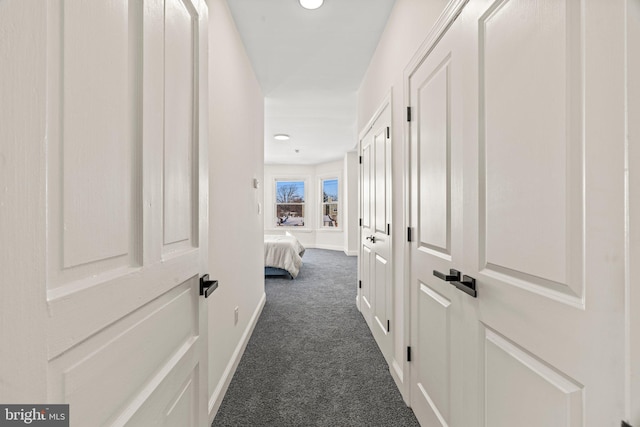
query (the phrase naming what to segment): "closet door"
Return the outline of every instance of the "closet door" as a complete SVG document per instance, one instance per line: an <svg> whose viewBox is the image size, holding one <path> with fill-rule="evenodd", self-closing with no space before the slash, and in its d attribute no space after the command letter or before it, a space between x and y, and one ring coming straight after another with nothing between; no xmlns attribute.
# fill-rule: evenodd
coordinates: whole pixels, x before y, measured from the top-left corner
<svg viewBox="0 0 640 427"><path fill-rule="evenodd" d="M415 238L411 245L412 327L412 405L423 425L503 427L510 426L618 426L624 417L625 192L624 75L624 7L583 1L471 0L409 79L412 114L411 130L412 222ZM460 271L463 278L456 287L432 276L433 270L447 274L450 267ZM476 295L468 288L474 278Z"/></svg>
<svg viewBox="0 0 640 427"><path fill-rule="evenodd" d="M575 0L556 1L493 0L472 2L462 18L473 26L468 33L466 86L478 101L465 103L464 186L464 211L465 273L478 280L476 342L464 343L477 358L464 363L482 378L477 388L485 426L615 426L623 419L624 373L624 164L624 64L622 50L614 48L623 42L622 6Z"/></svg>
<svg viewBox="0 0 640 427"><path fill-rule="evenodd" d="M392 289L391 222L391 134L390 130L391 118L390 96L378 110L364 131L361 140L361 190L363 207L362 212L361 245L360 254L361 274L360 305L361 311L370 328L375 339L387 361L391 364L392 354Z"/></svg>
<svg viewBox="0 0 640 427"><path fill-rule="evenodd" d="M462 131L463 123L462 108L464 100L461 84L462 60L459 48L461 33L460 23L456 21L433 48L426 58L422 59L410 74L408 83L410 99L411 219L410 225L411 301L411 406L422 426L443 426L462 425L467 408L463 405L462 388L465 384L462 366L464 346L472 337L464 326L464 309L472 300L451 284L462 279L459 275L463 265L462 217L463 211L462 186Z"/></svg>

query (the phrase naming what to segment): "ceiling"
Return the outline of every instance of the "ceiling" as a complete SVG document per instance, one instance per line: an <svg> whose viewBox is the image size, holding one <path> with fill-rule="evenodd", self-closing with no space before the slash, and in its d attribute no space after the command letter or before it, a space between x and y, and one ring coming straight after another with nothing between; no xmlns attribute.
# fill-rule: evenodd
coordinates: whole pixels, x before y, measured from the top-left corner
<svg viewBox="0 0 640 427"><path fill-rule="evenodd" d="M265 96L265 164L280 164L312 165L340 159L357 145L357 92L395 0L326 0L323 6L316 10L307 10L301 7L297 0L227 0L230 9ZM290 140L282 142L272 138L277 133L290 134Z"/></svg>

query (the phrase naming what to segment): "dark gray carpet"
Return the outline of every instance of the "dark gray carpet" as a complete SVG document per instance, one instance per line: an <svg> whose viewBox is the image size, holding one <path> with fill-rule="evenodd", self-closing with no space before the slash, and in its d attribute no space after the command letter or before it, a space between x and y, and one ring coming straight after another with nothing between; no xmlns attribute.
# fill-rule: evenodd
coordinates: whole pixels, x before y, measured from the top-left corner
<svg viewBox="0 0 640 427"><path fill-rule="evenodd" d="M389 372L388 367L363 318L355 306L356 288L356 259L335 251L308 249L303 258L304 264L298 277L294 281L287 278L266 278L266 304L212 426L420 426L412 412L405 404Z"/></svg>

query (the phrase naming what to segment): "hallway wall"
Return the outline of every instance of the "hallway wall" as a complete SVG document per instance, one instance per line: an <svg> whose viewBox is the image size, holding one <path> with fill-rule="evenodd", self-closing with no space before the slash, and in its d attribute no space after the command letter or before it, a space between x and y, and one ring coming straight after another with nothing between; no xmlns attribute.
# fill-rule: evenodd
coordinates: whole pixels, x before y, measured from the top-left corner
<svg viewBox="0 0 640 427"><path fill-rule="evenodd" d="M405 302L409 296L405 294L405 267L406 233L404 193L405 183L405 118L407 101L403 97L404 69L427 36L448 2L447 0L430 0L426 1L406 0L397 0L359 90L358 95L358 116L357 130L362 130L380 105L386 95L392 90L392 170L393 192L392 233L394 252L393 256L394 272L394 315L393 324L398 325L394 339L394 362L390 369L405 399L408 395L405 388L406 356L405 352L406 344L405 335L409 331L402 326L409 324L409 319L404 310Z"/></svg>
<svg viewBox="0 0 640 427"><path fill-rule="evenodd" d="M209 253L209 271L211 278L219 280L219 287L209 299L209 410L211 416L217 409L264 303L263 246L263 216L257 205L263 201L263 186L254 189L253 179L262 179L264 156L263 152L264 104L262 92L225 0L208 0L210 22L209 29L210 68L209 185L210 190L209 213L210 220ZM239 309L238 324L234 322L234 307Z"/></svg>

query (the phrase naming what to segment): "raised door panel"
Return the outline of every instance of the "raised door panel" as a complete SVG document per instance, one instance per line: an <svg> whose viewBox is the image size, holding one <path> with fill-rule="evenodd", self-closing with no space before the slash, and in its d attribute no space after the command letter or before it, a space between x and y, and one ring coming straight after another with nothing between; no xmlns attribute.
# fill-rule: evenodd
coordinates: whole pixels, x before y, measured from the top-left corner
<svg viewBox="0 0 640 427"><path fill-rule="evenodd" d="M378 128L373 136L374 143L375 157L373 176L375 184L374 193L374 205L375 227L374 232L386 235L388 220L387 215L389 211L387 204L390 199L388 193L389 189L388 180L390 174L388 170L390 163L388 158L389 152L387 148L386 128Z"/></svg>
<svg viewBox="0 0 640 427"><path fill-rule="evenodd" d="M526 427L574 427L583 426L583 398L585 391L581 385L552 368L546 363L488 328L485 332L485 364L484 368L485 384L485 425L495 427L507 427L515 425ZM513 383L518 384L519 393L514 393Z"/></svg>
<svg viewBox="0 0 640 427"><path fill-rule="evenodd" d="M418 207L419 211L418 217L419 243L421 247L435 251L447 256L451 254L450 239L451 235L450 194L451 175L450 164L450 118L449 105L450 101L449 68L450 56L441 62L417 90L418 113L418 136L420 143L417 148L418 164L418 179L417 183L420 200Z"/></svg>
<svg viewBox="0 0 640 427"><path fill-rule="evenodd" d="M48 111L50 132L48 156L48 242L49 270L47 286L51 297L88 285L99 275L119 275L138 266L141 248L140 176L140 125L136 119L136 103L140 96L139 88L132 83L141 75L139 39L142 31L141 4L137 2L117 1L96 4L75 0L55 0L50 3L49 49L50 53L49 98L50 107Z"/></svg>
<svg viewBox="0 0 640 427"><path fill-rule="evenodd" d="M363 246L362 252L361 269L361 274L362 286L360 295L362 300L362 308L365 319L369 322L373 307L373 302L372 281L375 277L372 277L372 269L375 265L374 254L369 247Z"/></svg>
<svg viewBox="0 0 640 427"><path fill-rule="evenodd" d="M165 251L173 251L190 247L194 234L192 228L195 209L193 196L199 194L194 188L195 181L194 166L198 164L194 149L196 122L194 118L194 65L193 61L194 43L194 19L183 0L165 0L165 42L164 57L165 71L164 94L164 174L163 178L164 188L164 213L163 218Z"/></svg>
<svg viewBox="0 0 640 427"><path fill-rule="evenodd" d="M390 265L387 259L384 258L378 254L376 254L374 272L375 276L374 287L374 305L373 316L375 321L373 327L377 329L377 333L384 335L388 334L388 326L387 322L390 318L388 311L388 293L390 272L389 269Z"/></svg>
<svg viewBox="0 0 640 427"><path fill-rule="evenodd" d="M480 266L486 273L513 285L576 305L580 305L584 290L582 273L583 217L583 187L582 82L580 36L580 3L574 0L531 2L524 0L495 1L480 19L480 155Z"/></svg>
<svg viewBox="0 0 640 427"><path fill-rule="evenodd" d="M416 328L417 342L416 355L417 359L414 367L417 371L415 385L416 389L411 390L422 403L413 409L419 412L419 419L427 425L449 426L449 416L451 401L451 339L451 301L424 283L419 283L417 308L418 314Z"/></svg>
<svg viewBox="0 0 640 427"><path fill-rule="evenodd" d="M373 225L373 216L375 212L372 206L373 199L372 191L374 187L374 182L372 178L373 147L370 141L365 140L362 150L362 204L363 208L362 217L362 224L363 230L370 230Z"/></svg>

